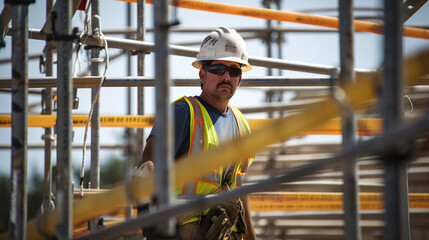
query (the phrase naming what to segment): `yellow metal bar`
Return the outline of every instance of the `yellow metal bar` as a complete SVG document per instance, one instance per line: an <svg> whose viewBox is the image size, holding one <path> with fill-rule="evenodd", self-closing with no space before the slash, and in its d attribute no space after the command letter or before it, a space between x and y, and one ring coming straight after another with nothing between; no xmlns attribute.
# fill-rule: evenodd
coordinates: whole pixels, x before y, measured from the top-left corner
<svg viewBox="0 0 429 240"><path fill-rule="evenodd" d="M373 136L379 134L383 131L382 127L382 119L368 118L357 119L357 134L360 136ZM325 134L333 134L337 135L341 134L341 119L331 119L322 124L316 129L314 129L300 133L300 135ZM263 128L277 120L275 119L248 119L250 125L252 130L257 130Z"/></svg>
<svg viewBox="0 0 429 240"><path fill-rule="evenodd" d="M340 115L338 108L329 98L314 104L309 108L302 111L301 113L277 120L263 129L236 140L197 154L179 159L175 164L175 185L181 185L188 181L204 176L220 166L228 165L245 157L253 155L267 146L281 141L320 125L326 121ZM74 202L73 224L76 225L86 220L100 215L105 212L110 212L127 204L125 185L122 183L109 192L97 195L93 195ZM355 83L344 85L343 88L351 105L356 108L361 108L370 100L376 97L381 86L382 80L381 72L369 75L359 76ZM153 175L141 177L134 177L130 186L135 199L139 199L152 196L154 189ZM424 60L429 60L429 51L428 49L405 63L406 74L406 80L410 83L417 80L415 78L429 73L429 68L425 67L423 63L417 62L423 68L414 68L410 71L410 64L415 63L415 59ZM40 220L39 229L48 235L53 235L55 227L59 221L59 213L55 210L41 216ZM37 232L35 221L31 221L27 228L29 239L42 239ZM0 238L7 239L9 233L5 233Z"/></svg>
<svg viewBox="0 0 429 240"><path fill-rule="evenodd" d="M283 21L304 24L333 28L339 28L339 18L301 13L278 10L249 7L237 5L218 3L196 0L175 0L170 2L170 5L183 8L228 14L259 18L271 20ZM383 34L384 25L379 23L356 20L354 21L355 31L369 32L379 34ZM403 35L409 37L429 39L429 30L420 28L408 27L403 27ZM122 0L120 1L132 2L136 2L136 0ZM153 3L153 0L146 0L147 3Z"/></svg>

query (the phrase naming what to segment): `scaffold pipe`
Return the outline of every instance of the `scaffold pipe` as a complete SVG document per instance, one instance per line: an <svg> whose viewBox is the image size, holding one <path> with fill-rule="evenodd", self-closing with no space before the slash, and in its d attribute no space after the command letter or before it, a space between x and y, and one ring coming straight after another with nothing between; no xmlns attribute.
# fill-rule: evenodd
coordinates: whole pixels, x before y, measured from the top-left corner
<svg viewBox="0 0 429 240"><path fill-rule="evenodd" d="M257 77L243 78L240 87L303 87L328 86L333 79L334 83L338 80L336 77L332 78L328 77L278 77L275 76L271 77ZM155 82L153 77L138 77L114 77L106 78L102 87L155 87ZM30 77L28 88L44 88L48 87L55 88L57 87L57 77ZM101 77L97 76L88 76L84 77L73 77L73 88L92 88L98 86ZM179 87L200 87L200 80L197 78L171 78L172 86ZM418 86L429 85L429 78L420 78L408 86L420 85ZM0 87L5 89L10 88L11 78L0 78Z"/></svg>
<svg viewBox="0 0 429 240"><path fill-rule="evenodd" d="M288 60L249 56L249 63L256 66L296 71L301 71L318 74L331 75L333 69L337 69L339 67L319 64L311 64ZM151 42L133 40L108 37L104 37L108 43L109 48L117 48L127 50L132 50L148 52L155 52L154 48L155 44ZM198 52L198 48L194 48L176 45L169 45L169 54L170 54L195 58ZM29 39L46 40L46 34L42 33L39 29L29 29ZM84 44L95 46L101 46L98 40L90 36L89 35ZM372 73L375 70L361 69L355 69L357 75ZM13 31L11 30L6 33L10 35Z"/></svg>
<svg viewBox="0 0 429 240"><path fill-rule="evenodd" d="M170 1L170 5L183 8L228 14L244 16L265 19L312 25L331 28L339 28L339 19L335 17L316 15L286 11L251 7L228 4L218 3L196 0L176 0L174 1ZM379 23L358 20L354 20L355 31L368 32L379 34L384 34L384 25ZM403 35L409 37L429 39L429 30L411 27L403 27ZM135 2L137 0L122 0L120 1ZM153 0L147 0L146 3L153 3Z"/></svg>
<svg viewBox="0 0 429 240"><path fill-rule="evenodd" d="M329 86L330 81L337 81L336 77L332 78L324 77L254 77L250 78L243 78L240 87L274 87L297 86ZM153 77L141 77L136 77L106 78L104 82L103 87L155 87L155 82ZM89 76L85 77L73 77L73 88L89 88L98 87L101 77L97 76ZM57 77L33 77L29 79L29 83L28 87L31 88L57 87ZM200 79L196 78L173 78L171 80L173 86L180 87L200 87ZM0 88L10 88L10 78L0 78ZM422 80L418 85L424 85L429 84L429 81Z"/></svg>

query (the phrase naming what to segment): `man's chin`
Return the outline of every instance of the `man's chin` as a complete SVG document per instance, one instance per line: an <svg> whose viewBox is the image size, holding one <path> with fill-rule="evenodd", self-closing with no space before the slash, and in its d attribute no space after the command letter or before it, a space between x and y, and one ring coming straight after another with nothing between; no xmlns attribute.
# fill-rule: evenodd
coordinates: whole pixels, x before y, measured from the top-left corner
<svg viewBox="0 0 429 240"><path fill-rule="evenodd" d="M216 99L221 100L230 100L233 95L230 91L226 92L225 91L221 91L221 92L216 93L218 94L213 95Z"/></svg>
<svg viewBox="0 0 429 240"><path fill-rule="evenodd" d="M222 91L219 95L224 99L228 100L231 99L234 94L230 91Z"/></svg>

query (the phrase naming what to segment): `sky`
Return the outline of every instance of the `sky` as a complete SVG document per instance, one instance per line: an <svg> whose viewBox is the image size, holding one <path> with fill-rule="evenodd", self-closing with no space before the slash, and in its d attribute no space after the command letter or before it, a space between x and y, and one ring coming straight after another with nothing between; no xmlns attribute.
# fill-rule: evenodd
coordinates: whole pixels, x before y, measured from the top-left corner
<svg viewBox="0 0 429 240"><path fill-rule="evenodd" d="M282 48L283 59L297 62L339 66L340 61L339 50L339 33L286 33L284 37L284 44ZM214 29L220 26L224 26L232 28L264 28L267 20L248 17L229 15L177 8L175 15L180 23L177 28L205 28ZM371 33L355 33L354 51L356 68L373 69L379 67L382 62L383 50L383 36ZM100 12L102 30L119 30L126 28L126 3L113 0L102 0L100 6ZM101 115L126 115L126 88L101 88L100 109ZM264 105L266 88L240 88L230 102L239 108L244 107ZM334 8L338 7L338 1L332 0L308 0L304 1L292 0L284 0L281 5L281 10L298 11L307 9ZM196 78L199 71L191 66L193 58L177 56L170 56L170 76ZM29 27L39 29L43 26L45 13L45 1L39 1L29 6ZM100 128L100 144L124 144L124 128ZM28 150L28 172L29 176L35 172L43 173L43 149L38 150ZM429 40L404 37L404 56L408 56L429 47ZM170 35L170 43L193 42L200 42L208 32L206 33L175 33ZM245 40L249 56L266 57L266 46L261 39ZM126 58L121 58L111 62L107 72L107 77L126 77ZM414 16L407 21L405 25L429 25L429 3L426 3ZM74 113L79 114L88 114L91 102L89 89L78 89L79 107ZM145 115L155 115L155 100L154 88L148 86L145 90ZM170 101L185 95L197 95L201 92L199 87L174 87L171 91ZM11 154L9 149L4 150L0 149L0 174L10 175L10 164ZM11 94L0 92L0 114L11 114ZM44 132L41 128L28 128L28 144L42 143L41 137ZM242 0L230 1L224 0L216 2L255 7L262 7L262 0ZM44 42L39 40L28 40L28 54L42 54ZM154 76L154 53L145 57L145 76ZM39 71L38 60L33 60L28 63L28 77L35 77L44 76ZM263 77L268 74L265 68L255 66L252 70L243 74L243 78L250 77ZM355 1L355 7L369 7L380 8L384 1L367 0ZM147 3L145 13L145 20L146 28L153 29L153 6ZM10 144L11 138L11 128L0 128L0 144ZM0 49L0 59L11 58L11 36L6 36L6 48ZM111 156L123 156L121 150L109 150L101 149L101 164ZM84 14L81 10L73 17L73 27L77 27L82 31ZM81 168L82 150L72 150L74 167ZM74 144L83 144L83 128L74 128ZM11 77L11 64L0 64L0 77ZM281 74L288 77L299 76L318 76L314 74L283 70ZM307 25L282 22L281 27L310 28L316 28ZM338 136L318 136L316 141L339 141ZM40 103L41 99L39 95L29 95L29 105ZM136 90L132 89L132 114L136 114ZM336 11L317 11L311 13L323 15L337 16ZM132 26L136 27L136 4L132 4ZM368 11L358 11L354 15L380 15L380 12ZM136 76L136 56L132 60L132 76ZM250 114L247 118L264 118L267 114ZM30 114L41 114L40 106L31 110ZM154 38L153 33L147 33L146 41L152 42ZM109 55L113 56L121 50L115 49L109 49ZM83 53L82 66L88 65L88 60ZM277 48L274 44L272 57L277 58ZM87 156L86 165L88 169L90 160ZM0 8L3 9L4 2L0 0ZM273 70L274 75L279 75L278 70ZM124 38L120 34L111 37ZM57 158L53 153L53 165ZM285 94L287 100L292 94ZM198 44L190 47L198 48ZM90 157L90 150L86 154ZM103 66L100 72L105 71ZM277 8L273 3L272 8ZM277 26L277 21L272 23Z"/></svg>

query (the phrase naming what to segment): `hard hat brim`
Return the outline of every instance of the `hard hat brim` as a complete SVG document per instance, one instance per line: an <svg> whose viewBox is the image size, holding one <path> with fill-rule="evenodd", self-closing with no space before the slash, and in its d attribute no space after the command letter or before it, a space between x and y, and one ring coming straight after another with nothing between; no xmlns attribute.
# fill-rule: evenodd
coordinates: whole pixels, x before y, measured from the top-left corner
<svg viewBox="0 0 429 240"><path fill-rule="evenodd" d="M202 65L202 61L212 61L216 60L225 61L235 62L241 64L241 66L242 72L246 72L252 69L251 65L248 62L236 57L224 56L226 57L216 57L212 56L214 57L198 57L193 63L192 61L192 66L193 66L198 69L201 69Z"/></svg>

